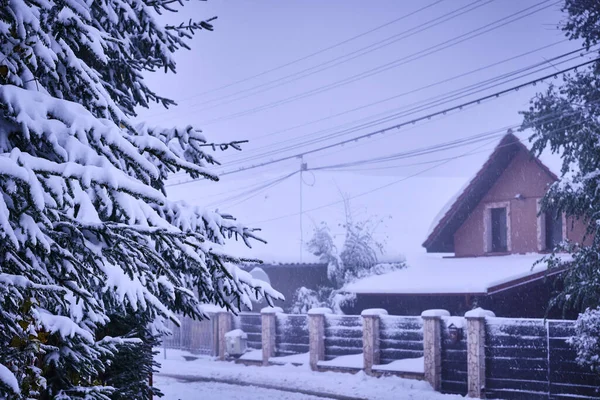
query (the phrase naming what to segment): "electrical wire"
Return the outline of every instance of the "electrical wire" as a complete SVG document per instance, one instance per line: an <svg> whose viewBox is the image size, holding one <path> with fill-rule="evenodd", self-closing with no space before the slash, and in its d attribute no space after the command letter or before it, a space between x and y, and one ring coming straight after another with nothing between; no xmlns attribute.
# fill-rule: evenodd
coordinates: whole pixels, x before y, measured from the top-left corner
<svg viewBox="0 0 600 400"><path fill-rule="evenodd" d="M391 126L387 127L338 142L292 155L238 169L221 173L220 176L223 176L244 171L258 168L314 153L366 138L405 126L414 124L421 121L432 118L439 115L443 115L456 110L462 110L472 105L480 104L485 101L496 98L513 91L517 91L522 88L527 86L536 84L545 80L598 61L600 57L592 60L570 67L549 75L544 76L516 86L457 105L423 116ZM194 182L201 179L193 179L188 181L166 186L174 186Z"/></svg>
<svg viewBox="0 0 600 400"><path fill-rule="evenodd" d="M357 166L382 163L433 154L441 151L445 151L484 141L494 140L502 136L506 133L507 129L504 127L491 132L480 134L466 138L413 150L395 153L389 155L353 161L345 163L310 168L311 170L338 169L348 167L353 167Z"/></svg>
<svg viewBox="0 0 600 400"><path fill-rule="evenodd" d="M400 159L416 157L448 150L472 144L491 139L495 140L498 136L502 136L510 127L504 127L493 131L482 133L464 138L454 140L425 147L385 156L370 158L366 160L359 160L349 163L309 168L304 171L308 172L324 170L331 170L345 167L346 166L354 166L392 161ZM209 207L213 205L222 203L237 199L243 196L261 191L265 188L282 181L290 177L300 171L295 171L271 181L251 185L252 188L246 192L238 194L210 203ZM213 194L211 197L220 196L231 193L229 191L226 193ZM308 186L313 186L314 183L309 184L304 182Z"/></svg>
<svg viewBox="0 0 600 400"><path fill-rule="evenodd" d="M514 124L504 127L478 134L465 138L438 144L419 149L409 151L402 153L407 159L407 156L421 156L427 154L431 154L434 150L441 151L476 143L482 141L476 139L482 139L485 143L482 145L456 156L419 163L414 165L435 163L436 165L425 169L396 181L352 197L353 198L362 196L417 176L457 159L481 153L487 150L480 150L488 144L495 141L500 132L504 132L508 129L518 128L521 124ZM539 118L538 121L544 121L551 122L565 116L556 112L555 114ZM334 169L340 165L326 165L328 166L315 167L306 169L306 171L321 171ZM290 177L300 171L296 171L277 180L277 182L267 184L265 190L277 184ZM258 222L262 223L297 215L304 214L302 213L297 213ZM306 212L313 211L333 205L341 202L338 201L308 210ZM237 205L259 194L260 193L256 193L251 196L237 203ZM577 124L575 124L555 130L556 131L566 129ZM368 162L382 158L381 157L365 160ZM600 103L600 100L593 102L589 105ZM453 146L459 144L461 146Z"/></svg>
<svg viewBox="0 0 600 400"><path fill-rule="evenodd" d="M408 13L376 27L324 48L309 54L261 72L256 74L204 92L199 93L183 99L179 101L184 101L201 96L225 89L238 84L243 83L279 70L306 60L315 56L336 48L362 37L415 15L444 1L445 0L437 0L430 4Z"/></svg>
<svg viewBox="0 0 600 400"><path fill-rule="evenodd" d="M216 197L222 196L227 194L230 195L234 194L237 196L243 195L250 191L257 189L264 185L264 182L255 182L251 184L230 190L226 193L213 193L205 195L206 196L196 197L197 200L205 200ZM274 179L275 180L282 178L285 174ZM187 172L181 172L186 176L187 176ZM173 183L180 183L178 182L170 182ZM170 180L174 178L169 178Z"/></svg>
<svg viewBox="0 0 600 400"><path fill-rule="evenodd" d="M405 92L357 107L324 117L291 127L275 131L255 138L254 140L260 139L276 135L300 128L337 117L350 113L351 113L401 97L440 85L494 67L534 53L557 45L568 41L568 39L563 39L563 40L528 51L512 57L477 68L461 74L457 75L414 89L409 92Z"/></svg>
<svg viewBox="0 0 600 400"><path fill-rule="evenodd" d="M315 211L345 202L346 201L355 199L381 190L416 177L437 168L447 164L459 158L461 158L471 153L470 151L457 156L449 158L432 166L405 177L367 191L362 192L352 196L349 196L342 200L335 201L300 212L292 213L268 219L250 223L247 224L247 226L262 224L282 219L293 217ZM475 149L478 150L485 146L485 144ZM565 129L569 127L564 127L560 129ZM575 126L576 124L570 125Z"/></svg>
<svg viewBox="0 0 600 400"><path fill-rule="evenodd" d="M211 207L215 205L220 204L226 203L230 201L239 199L239 198L244 196L248 196L248 195L252 197L256 194L261 192L267 189L284 181L299 172L294 170L293 172L280 177L266 183L262 182L259 186L247 191L243 193L237 194L228 198L222 199L208 204L207 207Z"/></svg>
<svg viewBox="0 0 600 400"><path fill-rule="evenodd" d="M554 68L553 64L547 65L548 63L544 61L522 69L515 71L455 90L397 108L356 120L350 123L343 124L342 126L353 124L363 121L370 121L362 125L354 125L349 129L338 131L328 135L322 135L339 127L324 129L303 137L310 137L320 135L317 139L310 140L274 150L237 159L231 162L226 161L229 165L242 163L272 155L280 154L289 151L328 140L351 133L402 117L404 117L418 113L434 107L455 101L481 92L534 74L550 68ZM288 144L302 138L283 141L256 149L256 151L281 144ZM557 65L563 64L593 52L591 50L578 56L559 62ZM581 48L553 58L553 60L579 52ZM487 84L496 82L507 77L513 77L502 82L482 87ZM534 71L527 71L532 68L541 66L545 67ZM386 117L371 121L368 120L382 115ZM388 115L391 111L402 110L404 111ZM513 76L521 72L527 72L518 77ZM410 91L405 94L414 93L414 91ZM411 109L405 110L412 106L416 106Z"/></svg>
<svg viewBox="0 0 600 400"><path fill-rule="evenodd" d="M414 124L421 121L432 118L439 115L443 115L456 110L461 110L470 106L479 104L485 101L496 98L513 91L517 91L524 87L539 83L545 80L590 64L599 61L600 57L595 59L570 67L549 75L544 76L516 86L491 94L454 106L438 111L407 121L374 131L369 132L346 140L324 146L266 162L253 165L243 168L222 173L221 176L236 173L245 170L253 169L310 154L366 138L405 126Z"/></svg>
<svg viewBox="0 0 600 400"><path fill-rule="evenodd" d="M330 84L313 89L273 102L235 113L219 117L203 122L201 125L205 126L219 122L227 121L266 110L319 94L339 87L386 71L409 63L480 36L522 19L562 2L557 1L519 16L518 15L547 3L552 0L543 0L543 1L490 23L432 46L420 51L355 75L337 81Z"/></svg>
<svg viewBox="0 0 600 400"><path fill-rule="evenodd" d="M233 204L231 204L227 207L231 208L243 203L257 196L267 190L274 187L279 184L288 179L299 172L300 171L294 171L294 172L290 174L284 179L280 180L249 196Z"/></svg>
<svg viewBox="0 0 600 400"><path fill-rule="evenodd" d="M494 1L495 0L488 0L483 3L481 2L485 0L476 0L468 4L445 14L389 37L343 55L334 58L330 60L276 79L266 82L226 95L208 100L196 105L199 106L219 102L219 103L200 109L199 112L230 104L237 101L280 87L284 85L330 69L388 46L440 25L443 23L451 20L475 10ZM249 94L243 96L239 96L249 92Z"/></svg>
<svg viewBox="0 0 600 400"><path fill-rule="evenodd" d="M502 95L513 91L517 91L523 87L536 84L552 77L556 77L569 71L573 70L600 60L600 57L592 60L561 70L549 75L500 91L493 94L484 96L474 100L436 112L405 122L389 127L367 133L356 137L332 144L293 155L255 165L240 169L222 173L221 176L239 172L246 170L257 168L295 158L345 144L350 142L355 141L394 129L398 129L403 126L411 124L440 115L444 115L449 112L462 109L471 105L478 104L482 102L493 98L497 98ZM199 180L196 179L165 186L173 186L190 183Z"/></svg>
<svg viewBox="0 0 600 400"><path fill-rule="evenodd" d="M332 202L300 212L292 213L281 216L268 219L252 223L248 223L246 226L262 224L274 221L304 214L342 203L345 201L356 199L381 190L416 177L447 164L460 157L456 156L419 171L415 173L389 183L355 195L346 197L345 199ZM490 143L488 142L476 149L479 149ZM468 152L462 154L463 156L470 153Z"/></svg>

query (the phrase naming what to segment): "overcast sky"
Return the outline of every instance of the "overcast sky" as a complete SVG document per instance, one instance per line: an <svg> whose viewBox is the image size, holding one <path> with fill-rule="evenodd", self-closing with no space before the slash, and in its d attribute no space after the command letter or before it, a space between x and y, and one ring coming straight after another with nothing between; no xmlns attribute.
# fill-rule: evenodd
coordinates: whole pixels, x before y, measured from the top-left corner
<svg viewBox="0 0 600 400"><path fill-rule="evenodd" d="M163 95L175 99L180 105L167 111L159 107L140 111L140 120L166 126L191 124L201 128L212 141L249 140L242 153L225 152L221 157L224 172L307 151L410 120L531 80L581 62L585 59L546 61L577 48L578 43L566 41L563 33L555 27L563 18L557 2L526 0L454 0L413 2L392 0L363 1L351 0L298 0L189 2L179 13L162 17L170 23L216 17L214 32L199 32L190 43L192 50L177 53L178 74L148 73L147 81ZM378 234L388 238L388 253L418 251L433 217L458 188L476 172L499 137L488 137L486 141L424 156L350 168L339 172L304 172L303 211L340 200L340 191L351 196L373 191L352 201L353 207L364 216L378 215L394 217ZM300 182L298 174L265 188L260 187L299 169L299 159L223 176L221 183L196 182L170 187L170 195L201 205L209 204L234 213L243 221L261 226L269 243L249 254L293 262L300 258L300 216L290 215L300 211ZM362 140L305 156L309 169L403 152L492 131L520 122L519 111L527 108L529 99L548 84L538 84L478 105ZM444 103L439 100L450 93L538 63L544 63L527 75L511 81L494 81L493 86ZM310 235L312 224L325 219L333 227L342 215L340 204L303 214L304 240ZM419 102L432 98L440 103L406 115ZM436 167L435 161L466 155Z"/></svg>

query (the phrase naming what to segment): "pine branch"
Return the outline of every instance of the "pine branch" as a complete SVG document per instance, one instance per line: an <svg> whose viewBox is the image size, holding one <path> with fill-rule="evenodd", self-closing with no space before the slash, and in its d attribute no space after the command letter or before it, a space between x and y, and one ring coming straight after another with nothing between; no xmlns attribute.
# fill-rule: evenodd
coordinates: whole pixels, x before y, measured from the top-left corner
<svg viewBox="0 0 600 400"><path fill-rule="evenodd" d="M176 26L174 25L166 25L165 28L166 30L173 31L178 33L180 37L185 37L190 38L194 35L196 31L200 30L204 30L213 31L214 29L213 25L209 22L216 20L217 18L216 16L205 20L194 23L191 18L187 24L183 22Z"/></svg>

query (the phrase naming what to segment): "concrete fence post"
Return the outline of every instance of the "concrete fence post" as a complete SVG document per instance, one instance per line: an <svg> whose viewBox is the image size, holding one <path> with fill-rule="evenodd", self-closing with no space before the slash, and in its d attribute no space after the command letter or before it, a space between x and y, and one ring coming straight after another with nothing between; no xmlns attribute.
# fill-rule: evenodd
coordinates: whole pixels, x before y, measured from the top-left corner
<svg viewBox="0 0 600 400"><path fill-rule="evenodd" d="M442 370L441 353L442 342L441 325L441 321L442 317L449 316L449 312L445 310L434 310L425 310L421 315L423 320L424 346L424 377L426 381L430 383L434 390L441 391L441 374Z"/></svg>
<svg viewBox="0 0 600 400"><path fill-rule="evenodd" d="M465 317L467 321L467 361L468 383L468 397L477 398L485 398L485 385L486 381L485 358L485 317L495 317L493 312L479 308L466 312Z"/></svg>
<svg viewBox="0 0 600 400"><path fill-rule="evenodd" d="M276 348L276 314L284 311L278 307L266 307L261 310L261 321L262 329L261 333L262 345L262 361L263 365L268 365L270 358L275 356Z"/></svg>
<svg viewBox="0 0 600 400"><path fill-rule="evenodd" d="M363 319L363 367L366 374L371 374L373 365L380 364L380 347L379 343L380 335L380 316L389 314L383 309L367 309L362 311L361 315Z"/></svg>
<svg viewBox="0 0 600 400"><path fill-rule="evenodd" d="M332 314L332 310L327 308L314 308L308 311L309 337L309 363L312 370L317 370L318 361L324 360L325 356L325 345L324 341L325 337L325 314Z"/></svg>
<svg viewBox="0 0 600 400"><path fill-rule="evenodd" d="M217 313L217 327L218 356L220 360L225 360L226 350L226 341L225 334L231 330L232 324L232 315L227 312L223 311Z"/></svg>

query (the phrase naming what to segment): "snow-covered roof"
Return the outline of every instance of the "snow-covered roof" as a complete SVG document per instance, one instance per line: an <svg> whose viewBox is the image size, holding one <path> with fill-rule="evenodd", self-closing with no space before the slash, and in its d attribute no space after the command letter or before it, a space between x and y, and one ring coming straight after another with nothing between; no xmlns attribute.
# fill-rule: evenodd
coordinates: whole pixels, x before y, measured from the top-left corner
<svg viewBox="0 0 600 400"><path fill-rule="evenodd" d="M547 266L542 263L533 266L537 260L541 259L542 255L538 254L461 258L445 258L437 254L424 254L408 258L408 268L381 275L364 278L344 286L344 290L359 294L427 294L431 293L442 294L485 294L502 285L529 277L543 276Z"/></svg>

